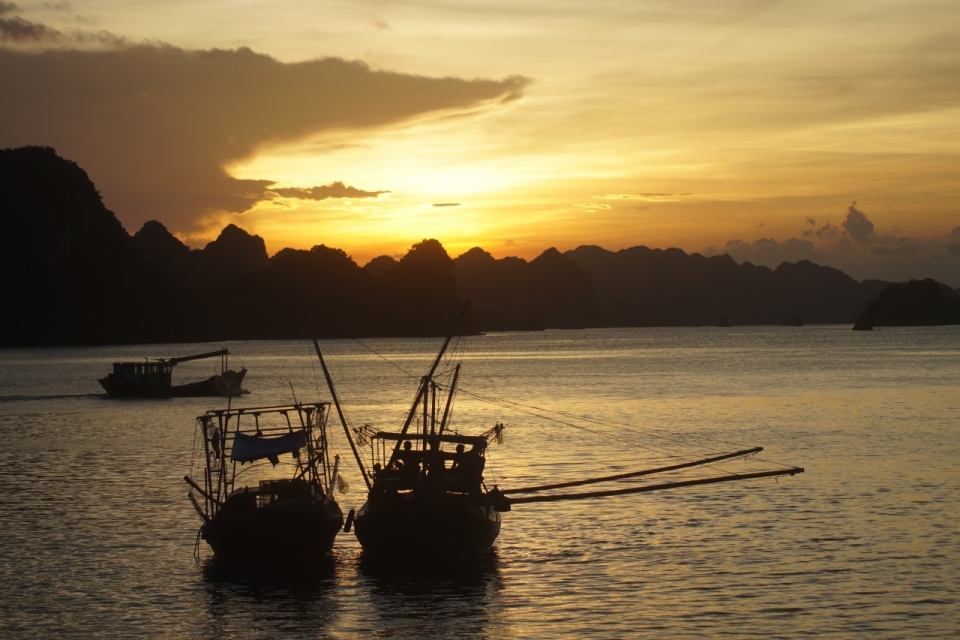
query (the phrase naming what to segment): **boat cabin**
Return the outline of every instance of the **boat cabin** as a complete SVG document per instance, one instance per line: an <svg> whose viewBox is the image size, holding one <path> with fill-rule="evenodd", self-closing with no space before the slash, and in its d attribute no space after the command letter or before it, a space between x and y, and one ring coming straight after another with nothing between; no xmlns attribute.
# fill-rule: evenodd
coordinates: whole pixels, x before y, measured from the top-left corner
<svg viewBox="0 0 960 640"><path fill-rule="evenodd" d="M374 464L374 489L388 494L403 493L426 487L446 493L472 495L478 495L481 490L489 435L471 436L452 434L407 435L399 433L381 431L368 436L376 459L381 461Z"/></svg>
<svg viewBox="0 0 960 640"><path fill-rule="evenodd" d="M120 384L128 384L143 385L156 388L163 387L170 387L172 383L172 372L174 364L161 361L155 362L113 362L113 380Z"/></svg>

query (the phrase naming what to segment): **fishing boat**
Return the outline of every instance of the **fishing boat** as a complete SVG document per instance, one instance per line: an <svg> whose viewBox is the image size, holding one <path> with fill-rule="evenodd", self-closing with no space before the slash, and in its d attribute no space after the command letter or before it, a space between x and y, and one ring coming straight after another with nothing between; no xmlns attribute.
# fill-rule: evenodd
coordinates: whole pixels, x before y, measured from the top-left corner
<svg viewBox="0 0 960 640"><path fill-rule="evenodd" d="M475 556L489 550L499 535L501 524L501 511L509 511L509 505L495 487L488 489L483 480L486 452L491 441L503 442L504 426L499 423L475 437L448 432L451 404L456 390L460 367L458 362L446 390L447 396L442 416L438 412L438 393L441 389L434 376L453 335L453 330L444 342L429 371L421 380L417 394L399 432L373 432L369 426L350 433L335 387L316 339L314 344L326 380L368 491L367 500L359 510L348 515L346 531L352 526L365 554L380 557L420 557L420 553L429 553L431 557ZM368 472L356 444L370 446L374 461L372 473Z"/></svg>
<svg viewBox="0 0 960 640"><path fill-rule="evenodd" d="M438 368L456 329L459 319L418 386L418 391L399 432L377 431L368 425L352 430L348 427L334 384L316 339L314 344L322 369L356 461L368 489L367 500L357 512L349 512L344 530L353 529L366 555L391 559L416 558L420 562L456 557L475 557L491 549L501 531L502 513L511 511L514 505L544 502L591 499L737 481L795 475L805 471L801 467L783 466L757 471L724 472L715 463L752 456L764 450L761 446L714 453L710 455L670 455L670 463L612 475L515 488L488 487L483 474L490 442L502 443L505 429L501 422L474 437L450 431L451 406L460 376L461 362L448 370L443 385L437 379ZM647 477L694 469L707 468L721 475L688 478L674 475L671 481L650 483ZM570 493L570 488L599 483L619 483L614 488ZM373 472L369 474L356 445L369 446ZM509 402L530 415L543 410L513 402Z"/></svg>
<svg viewBox="0 0 960 640"><path fill-rule="evenodd" d="M344 492L346 487L339 474L339 458L329 456L326 426L329 403L317 402L277 406L238 408L208 411L197 418L197 430L203 443L202 460L195 467L200 479L188 475L183 478L191 487L188 497L202 521L199 535L213 550L215 559L232 564L289 568L291 564L316 562L328 554L343 523L343 512L334 497L336 491Z"/></svg>
<svg viewBox="0 0 960 640"><path fill-rule="evenodd" d="M113 362L113 372L98 380L106 392L112 396L135 397L179 397L232 396L244 393L241 385L247 371L244 367L238 371L227 370L229 352L226 348L217 351L181 357L140 362ZM213 357L221 357L221 371L205 380L177 385L172 385L172 370L179 363Z"/></svg>

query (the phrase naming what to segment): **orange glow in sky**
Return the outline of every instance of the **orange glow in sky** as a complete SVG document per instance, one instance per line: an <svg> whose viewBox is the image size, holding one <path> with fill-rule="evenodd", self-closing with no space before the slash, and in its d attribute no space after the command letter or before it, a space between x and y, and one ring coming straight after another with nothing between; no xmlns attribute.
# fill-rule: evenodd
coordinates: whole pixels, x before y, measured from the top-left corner
<svg viewBox="0 0 960 640"><path fill-rule="evenodd" d="M0 41L8 53L87 49L127 51L138 43L165 43L188 54L176 64L189 68L192 52L243 47L273 59L277 68L264 70L253 53L231 58L244 89L225 104L202 94L203 79L184 89L144 84L135 95L162 111L138 111L130 118L163 118L162 125L139 127L161 143L177 130L184 140L169 149L169 160L128 165L136 147L119 147L111 159L109 147L40 122L33 137L0 125L0 145L49 144L86 169L129 232L155 217L183 239L200 246L230 221L265 238L269 251L322 244L343 248L361 264L380 254L400 255L421 238L439 238L452 256L479 245L497 256L535 257L545 249L594 244L613 250L638 245L730 254L762 263L805 258L842 267L856 277L940 275L960 279L960 194L960 86L954 73L960 60L960 4L941 0L783 3L750 0L710 3L688 0L605 0L589 3L550 0L394 2L122 2L79 0L66 5L18 3L8 14L56 30L60 38ZM308 189L337 182L376 196L315 199L279 196L269 188ZM334 72L316 81L303 63L329 57L362 62L353 79ZM852 202L872 226L861 235L846 225ZM118 36L113 41L78 38L78 31Z"/></svg>

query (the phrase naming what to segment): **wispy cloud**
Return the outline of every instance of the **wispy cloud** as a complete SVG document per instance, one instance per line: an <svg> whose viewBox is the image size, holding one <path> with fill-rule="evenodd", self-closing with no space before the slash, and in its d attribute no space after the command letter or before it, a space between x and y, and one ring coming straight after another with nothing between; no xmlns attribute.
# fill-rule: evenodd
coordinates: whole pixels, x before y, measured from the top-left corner
<svg viewBox="0 0 960 640"><path fill-rule="evenodd" d="M593 196L594 199L605 200L638 200L654 202L671 202L683 197L693 196L693 193L679 193L675 194L669 193L653 193L631 194L620 193L622 194L606 194Z"/></svg>
<svg viewBox="0 0 960 640"><path fill-rule="evenodd" d="M443 203L437 203L431 205L434 207L454 207L461 206L461 203L458 203L447 202Z"/></svg>
<svg viewBox="0 0 960 640"><path fill-rule="evenodd" d="M41 23L29 21L18 16L8 17L3 16L21 11L18 5L0 1L0 42L9 45L38 47L76 47L80 48L99 47L124 47L132 44L128 39L104 30L94 31L82 29L60 30ZM69 4L43 5L50 10L61 11L69 10Z"/></svg>
<svg viewBox="0 0 960 640"><path fill-rule="evenodd" d="M375 198L390 191L365 191L351 186L347 186L342 182L337 181L325 186L315 186L309 189L299 188L270 188L269 191L285 198L292 198L304 200L313 200L317 201L334 198Z"/></svg>
<svg viewBox="0 0 960 640"><path fill-rule="evenodd" d="M0 41L10 43L28 43L59 42L66 38L62 32L42 24L28 21L18 16L13 17L0 17ZM17 9L16 5L4 3L0 5L0 16L6 15Z"/></svg>

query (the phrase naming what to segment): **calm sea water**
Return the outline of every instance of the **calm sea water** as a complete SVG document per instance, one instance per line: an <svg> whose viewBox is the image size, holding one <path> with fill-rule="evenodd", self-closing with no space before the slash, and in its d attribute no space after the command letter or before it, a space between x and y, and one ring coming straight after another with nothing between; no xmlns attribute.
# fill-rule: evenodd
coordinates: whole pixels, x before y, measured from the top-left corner
<svg viewBox="0 0 960 640"><path fill-rule="evenodd" d="M97 382L115 360L190 354L206 345L0 350L0 633L5 637L347 638L358 637L805 637L957 637L960 633L960 331L956 328L918 328L856 333L845 327L596 330L487 335L466 340L462 385L466 391L524 405L493 404L464 393L457 397L454 427L466 434L506 423L506 443L491 449L485 476L505 488L612 473L656 463L666 451L764 445L758 460L720 464L724 470L759 468L768 460L805 467L803 475L587 501L523 505L506 514L494 555L475 567L397 571L367 564L353 535L340 533L329 566L309 578L228 575L211 565L205 544L193 558L199 521L186 497L198 413L226 404L218 399L122 400L104 398ZM396 429L440 341L401 339L321 343L352 424ZM228 345L249 370L242 406L328 398L310 346L299 342L244 342ZM176 368L183 381L207 376L215 364L197 361ZM347 469L353 490L340 500L345 510L363 503L359 473ZM350 461L342 438L337 449Z"/></svg>

